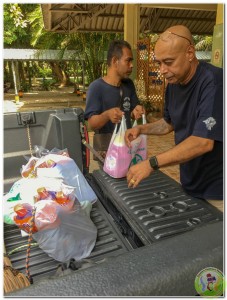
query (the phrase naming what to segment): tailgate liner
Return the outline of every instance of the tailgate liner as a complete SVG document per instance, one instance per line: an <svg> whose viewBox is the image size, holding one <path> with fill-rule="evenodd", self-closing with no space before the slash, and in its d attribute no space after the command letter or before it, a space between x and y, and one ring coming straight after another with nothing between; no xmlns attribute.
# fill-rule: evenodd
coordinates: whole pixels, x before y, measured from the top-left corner
<svg viewBox="0 0 227 300"><path fill-rule="evenodd" d="M91 218L98 230L97 239L95 246L89 257L86 258L94 262L98 262L110 256L117 256L132 249L131 247L121 234L110 216L105 211L99 200L93 205L91 213ZM33 278L34 283L38 280L47 276L54 275L58 267L61 263L48 256L44 251L37 246L33 246L31 249L30 262L30 273ZM13 225L4 224L4 241L7 253L18 247L27 244L28 237L22 237L20 229L17 226ZM15 252L9 256L13 267L22 273L26 274L25 268L26 252L27 247Z"/></svg>
<svg viewBox="0 0 227 300"><path fill-rule="evenodd" d="M184 192L180 184L160 171L156 171L150 176L141 182L139 186L135 189L128 189L126 178L118 179L114 179L101 170L95 170L92 174L92 178L93 182L92 186L94 190L99 197L105 207L113 217L118 224L122 227L122 231L126 236L134 247L139 247L145 245L189 231L209 223L221 221L223 218L222 213L205 201L200 199L194 198Z"/></svg>

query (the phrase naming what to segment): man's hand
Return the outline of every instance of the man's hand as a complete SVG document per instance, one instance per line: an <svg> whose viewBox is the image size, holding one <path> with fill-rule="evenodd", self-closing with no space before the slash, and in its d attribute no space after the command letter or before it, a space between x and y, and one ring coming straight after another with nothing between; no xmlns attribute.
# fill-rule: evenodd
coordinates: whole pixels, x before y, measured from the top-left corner
<svg viewBox="0 0 227 300"><path fill-rule="evenodd" d="M126 144L130 149L131 147L131 141L135 140L139 135L140 133L140 128L141 127L137 126L135 127L134 127L130 129L128 129L125 133L125 140Z"/></svg>
<svg viewBox="0 0 227 300"><path fill-rule="evenodd" d="M127 178L128 186L129 187L135 188L142 180L146 178L154 171L151 167L148 159L135 165L131 166L127 174Z"/></svg>
<svg viewBox="0 0 227 300"><path fill-rule="evenodd" d="M132 114L136 120L141 118L142 116L143 113L144 115L144 110L143 106L139 105L137 105L132 112Z"/></svg>
<svg viewBox="0 0 227 300"><path fill-rule="evenodd" d="M120 123L123 115L124 115L124 112L119 109L120 108L115 107L115 108L110 109L107 111L105 112L108 113L109 120L113 123Z"/></svg>

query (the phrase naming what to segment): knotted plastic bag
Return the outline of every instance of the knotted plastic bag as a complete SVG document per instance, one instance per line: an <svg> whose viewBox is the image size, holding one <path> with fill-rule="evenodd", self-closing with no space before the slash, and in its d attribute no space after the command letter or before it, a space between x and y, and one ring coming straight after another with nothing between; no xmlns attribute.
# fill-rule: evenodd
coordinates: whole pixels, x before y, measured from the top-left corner
<svg viewBox="0 0 227 300"><path fill-rule="evenodd" d="M120 127L118 131L117 130L118 125L116 124L108 149L105 160L103 170L109 175L114 178L122 178L126 176L132 157L130 150L127 146L125 142L124 135L125 137L125 131L127 130L125 116L123 116L121 122Z"/></svg>
<svg viewBox="0 0 227 300"><path fill-rule="evenodd" d="M73 258L78 261L89 256L95 245L97 236L97 229L93 222L91 221L90 217L91 203L88 200L85 204L90 206L89 212L85 207L81 207L80 203L70 211L60 210L56 209L57 216L54 220L53 228L44 227L37 232L33 234L33 238L38 242L40 248L45 252L51 257L60 262L66 262ZM52 204L49 200L50 208ZM46 216L44 212L42 216ZM42 221L42 226L44 223Z"/></svg>

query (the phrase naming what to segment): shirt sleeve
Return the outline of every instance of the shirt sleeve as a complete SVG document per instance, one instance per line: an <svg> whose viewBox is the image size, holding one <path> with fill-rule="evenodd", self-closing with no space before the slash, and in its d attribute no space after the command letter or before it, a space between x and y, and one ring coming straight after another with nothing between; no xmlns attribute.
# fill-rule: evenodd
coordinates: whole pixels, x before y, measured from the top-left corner
<svg viewBox="0 0 227 300"><path fill-rule="evenodd" d="M84 116L85 120L88 120L91 116L100 114L101 112L102 114L102 100L101 89L97 81L95 81L91 83L88 89L86 97L86 104Z"/></svg>
<svg viewBox="0 0 227 300"><path fill-rule="evenodd" d="M205 81L201 96L197 106L197 117L196 121L192 135L206 138L223 142L223 85L222 80L223 82L223 77L219 78L219 82L215 82L215 78L214 80Z"/></svg>

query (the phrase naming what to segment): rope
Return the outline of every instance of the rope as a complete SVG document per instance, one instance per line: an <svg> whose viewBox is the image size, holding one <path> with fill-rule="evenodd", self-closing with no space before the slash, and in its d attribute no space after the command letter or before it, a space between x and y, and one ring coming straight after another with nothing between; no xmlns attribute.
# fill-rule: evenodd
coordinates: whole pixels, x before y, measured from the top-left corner
<svg viewBox="0 0 227 300"><path fill-rule="evenodd" d="M29 147L31 158L33 156L32 149L32 145L30 133L30 128L28 123L27 126L27 132Z"/></svg>
<svg viewBox="0 0 227 300"><path fill-rule="evenodd" d="M35 215L36 208L34 207L32 212L32 216L30 224L28 240L27 254L26 257L26 271L27 277L30 283L32 284L33 282L33 280L30 274L29 266L30 254L31 247L32 241L32 231L34 223Z"/></svg>

